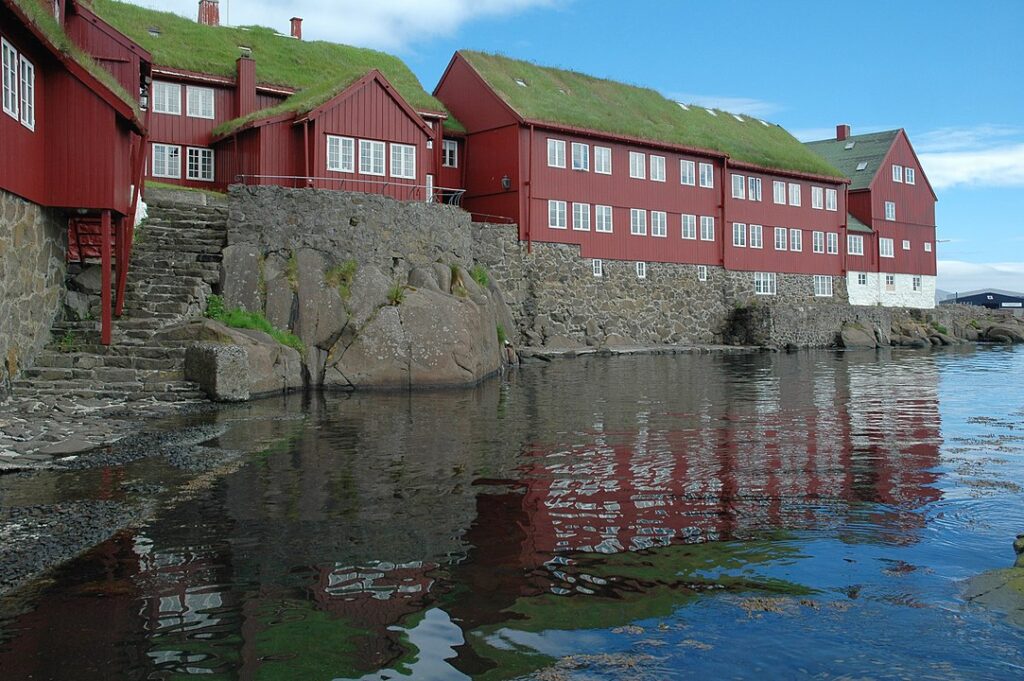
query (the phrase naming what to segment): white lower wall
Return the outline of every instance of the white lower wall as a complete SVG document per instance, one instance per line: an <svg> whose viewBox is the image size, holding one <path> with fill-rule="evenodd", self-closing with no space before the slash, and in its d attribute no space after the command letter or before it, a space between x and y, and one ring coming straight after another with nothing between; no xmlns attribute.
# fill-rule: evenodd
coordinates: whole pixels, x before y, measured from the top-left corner
<svg viewBox="0 0 1024 681"><path fill-rule="evenodd" d="M880 304L886 307L903 307L925 309L935 308L936 277L921 275L921 290L913 291L913 274L895 274L895 290L887 290L885 283L885 273L864 273L850 271L847 276L847 286L850 304L855 305L873 305ZM859 284L860 275L866 276L866 284Z"/></svg>

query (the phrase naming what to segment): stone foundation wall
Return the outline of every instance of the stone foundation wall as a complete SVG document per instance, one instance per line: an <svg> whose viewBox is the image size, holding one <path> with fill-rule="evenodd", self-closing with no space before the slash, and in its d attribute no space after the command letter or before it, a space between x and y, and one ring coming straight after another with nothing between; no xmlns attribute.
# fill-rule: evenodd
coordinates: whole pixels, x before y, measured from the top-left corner
<svg viewBox="0 0 1024 681"><path fill-rule="evenodd" d="M4 191L0 191L0 393L5 393L20 370L29 366L35 356L49 340L51 326L60 308L64 291L66 242L66 222L56 214Z"/></svg>

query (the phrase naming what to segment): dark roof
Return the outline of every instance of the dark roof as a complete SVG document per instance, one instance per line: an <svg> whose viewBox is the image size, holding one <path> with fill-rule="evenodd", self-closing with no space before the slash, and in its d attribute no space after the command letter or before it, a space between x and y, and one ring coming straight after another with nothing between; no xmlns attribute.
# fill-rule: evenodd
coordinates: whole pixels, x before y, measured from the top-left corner
<svg viewBox="0 0 1024 681"><path fill-rule="evenodd" d="M874 232L870 227L866 225L853 215L848 213L847 218L847 228L849 232L872 233Z"/></svg>
<svg viewBox="0 0 1024 681"><path fill-rule="evenodd" d="M804 145L826 161L840 170L846 176L852 179L850 191L867 189L880 168L894 141L900 130L891 130L882 132L851 136L845 140L837 140L833 139L809 142ZM856 170L860 164L865 164L864 170ZM847 148L853 143L852 148Z"/></svg>

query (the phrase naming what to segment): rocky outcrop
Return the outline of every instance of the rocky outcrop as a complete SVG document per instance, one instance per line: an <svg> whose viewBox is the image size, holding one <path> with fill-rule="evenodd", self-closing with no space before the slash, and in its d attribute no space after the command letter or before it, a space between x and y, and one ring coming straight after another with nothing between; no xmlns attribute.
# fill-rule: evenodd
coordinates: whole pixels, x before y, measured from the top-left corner
<svg viewBox="0 0 1024 681"><path fill-rule="evenodd" d="M875 348L879 346L875 334L856 324L847 324L842 327L840 334L840 339L842 346L847 349L854 349Z"/></svg>

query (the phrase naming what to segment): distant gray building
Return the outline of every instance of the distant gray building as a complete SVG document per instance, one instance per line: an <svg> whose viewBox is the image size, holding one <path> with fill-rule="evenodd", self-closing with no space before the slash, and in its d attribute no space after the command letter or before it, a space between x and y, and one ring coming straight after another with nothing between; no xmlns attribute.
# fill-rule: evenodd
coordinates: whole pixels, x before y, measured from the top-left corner
<svg viewBox="0 0 1024 681"><path fill-rule="evenodd" d="M940 305L961 304L974 305L994 309L1001 309L1014 311L1018 316L1024 313L1024 293L1020 293L996 289L985 289L954 294L956 295L941 301Z"/></svg>

